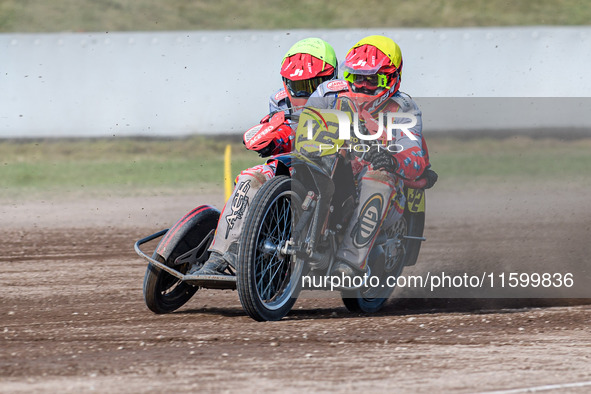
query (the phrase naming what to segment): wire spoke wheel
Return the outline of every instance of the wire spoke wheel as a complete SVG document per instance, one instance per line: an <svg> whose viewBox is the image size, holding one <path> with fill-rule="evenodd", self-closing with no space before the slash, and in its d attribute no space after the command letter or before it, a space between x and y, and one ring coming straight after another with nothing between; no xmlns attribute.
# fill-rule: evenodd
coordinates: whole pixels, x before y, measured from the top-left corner
<svg viewBox="0 0 591 394"><path fill-rule="evenodd" d="M253 319L261 321L270 320L279 320L288 313L295 302L300 288L300 280L303 264L285 252L285 247L292 236L292 222L298 218L302 200L301 195L292 189L292 180L285 176L277 176L264 184L253 199L246 220L247 225L241 236L239 258L237 270L237 288L241 302L245 310Z"/></svg>
<svg viewBox="0 0 591 394"><path fill-rule="evenodd" d="M280 249L291 237L291 203L290 194L286 192L277 197L270 205L258 235L259 252L255 258L255 268L256 288L260 298L266 303L268 308L274 308L279 306L285 301L283 295L288 294L284 292L290 283L290 257L280 254Z"/></svg>

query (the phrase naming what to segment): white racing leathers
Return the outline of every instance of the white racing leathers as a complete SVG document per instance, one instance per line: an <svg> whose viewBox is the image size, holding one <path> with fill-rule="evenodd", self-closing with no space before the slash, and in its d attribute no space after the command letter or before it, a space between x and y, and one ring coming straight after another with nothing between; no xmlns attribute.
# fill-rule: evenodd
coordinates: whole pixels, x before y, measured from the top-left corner
<svg viewBox="0 0 591 394"><path fill-rule="evenodd" d="M359 202L356 207L346 230L344 239L337 252L337 258L363 271L366 267L368 255L381 228L388 228L402 217L405 205L404 186L404 179L414 180L421 176L428 163L428 156L423 148L422 123L421 112L413 99L406 94L399 92L379 106L378 110L362 111L358 114L361 126L359 130L372 130L379 135L379 125L381 120L384 138L377 140L367 140L353 137L349 144L354 155L352 163L353 171L357 181ZM368 149L380 149L389 152L394 158L397 168L394 173L383 170L375 170L369 162L362 159ZM347 97L349 93L345 92L335 95L328 94L324 96L324 108L339 108L338 101L343 97ZM322 84L308 102L314 106L319 103L314 98L323 93ZM387 138L388 116L392 134L391 139ZM326 100L327 96L331 96L335 98Z"/></svg>
<svg viewBox="0 0 591 394"><path fill-rule="evenodd" d="M259 165L242 171L235 180L235 186L232 193L221 212L213 242L209 250L218 252L234 267L236 267L236 254L238 250L237 245L244 223L248 208L253 198L264 183L275 175L276 165L276 161L270 160L265 164ZM289 111L289 103L285 89L281 88L269 98L269 109L270 113L281 111Z"/></svg>

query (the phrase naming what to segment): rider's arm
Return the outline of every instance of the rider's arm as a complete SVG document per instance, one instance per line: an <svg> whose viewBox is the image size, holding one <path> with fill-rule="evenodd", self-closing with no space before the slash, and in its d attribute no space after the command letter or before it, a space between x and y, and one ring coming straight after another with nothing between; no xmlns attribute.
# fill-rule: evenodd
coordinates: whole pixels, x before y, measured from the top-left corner
<svg viewBox="0 0 591 394"><path fill-rule="evenodd" d="M293 132L290 126L290 120L281 115L281 111L285 115L289 115L289 107L286 93L284 89L280 89L269 97L269 106L270 114L262 118L259 125L247 130L244 135L243 141L247 149L256 151L262 157L291 152L293 136ZM277 116L281 116L279 121Z"/></svg>
<svg viewBox="0 0 591 394"><path fill-rule="evenodd" d="M395 141L397 150L402 150L393 156L397 162L398 167L396 173L403 178L411 180L415 180L421 176L428 165L428 156L425 155L422 144L423 143L422 128L422 113L414 101L406 102L405 105L401 105L398 110L413 117L398 116L394 120L394 124L400 125L396 130L396 136ZM401 127L407 123L408 127Z"/></svg>

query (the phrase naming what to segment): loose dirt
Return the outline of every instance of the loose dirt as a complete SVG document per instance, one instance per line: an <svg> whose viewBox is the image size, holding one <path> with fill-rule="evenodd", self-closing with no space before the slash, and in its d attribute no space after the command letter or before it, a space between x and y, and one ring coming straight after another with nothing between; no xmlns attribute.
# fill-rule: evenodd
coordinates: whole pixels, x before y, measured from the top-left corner
<svg viewBox="0 0 591 394"><path fill-rule="evenodd" d="M591 217L587 195L576 187L532 189L512 186L503 190L489 188L458 191L439 189L429 191L426 236L417 265L404 271L404 275L444 271L450 274L493 272L573 272L576 288L552 298L507 298L502 291L489 298L437 298L416 289L399 289L380 313L368 316L348 313L340 299L303 295L290 315L278 322L256 323L244 314L235 291L200 290L183 308L169 315L155 315L145 307L141 290L146 264L132 251L135 240L169 226L192 207L204 203L222 206L221 196L143 197L6 202L0 209L0 226L3 249L0 261L0 392L106 392L139 393L215 391L265 392L327 391L478 392L561 384L574 384L561 392L588 392L591 388L591 316L588 261Z"/></svg>

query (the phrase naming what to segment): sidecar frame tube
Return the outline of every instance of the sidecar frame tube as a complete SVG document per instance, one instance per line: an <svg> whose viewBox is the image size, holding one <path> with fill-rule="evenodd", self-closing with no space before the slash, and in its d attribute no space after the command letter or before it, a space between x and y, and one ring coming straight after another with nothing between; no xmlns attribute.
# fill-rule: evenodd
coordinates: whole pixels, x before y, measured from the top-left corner
<svg viewBox="0 0 591 394"><path fill-rule="evenodd" d="M184 281L185 279L185 275L174 269L162 263L157 261L151 257L145 254L140 248L141 245L163 236L169 229L165 229L160 231L139 240L134 244L134 249L137 254L151 264Z"/></svg>

